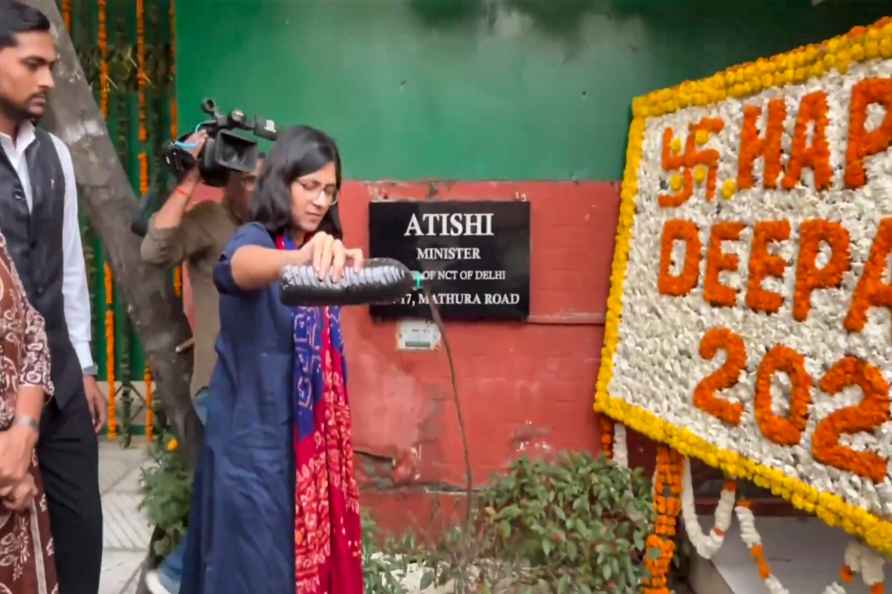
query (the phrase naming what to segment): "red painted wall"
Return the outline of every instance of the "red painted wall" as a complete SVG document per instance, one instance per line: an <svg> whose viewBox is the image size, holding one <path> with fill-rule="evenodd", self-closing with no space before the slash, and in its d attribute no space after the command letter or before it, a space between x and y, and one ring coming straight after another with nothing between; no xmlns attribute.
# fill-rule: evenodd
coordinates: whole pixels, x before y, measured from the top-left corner
<svg viewBox="0 0 892 594"><path fill-rule="evenodd" d="M566 448L597 452L599 439L592 403L600 352L619 197L618 184L586 182L412 183L368 183L348 182L341 198L341 210L347 244L368 248L368 203L373 200L528 200L531 205L531 309L528 323L447 323L447 337L452 348L468 438L475 485L480 485L520 455L546 455ZM395 322L373 322L366 307L345 309L344 318L349 387L354 419L354 441L364 503L385 527L425 529L442 521L455 502L447 501L464 484L465 466L445 351L398 352ZM442 502L444 494L447 500L437 517L431 518L433 502Z"/></svg>

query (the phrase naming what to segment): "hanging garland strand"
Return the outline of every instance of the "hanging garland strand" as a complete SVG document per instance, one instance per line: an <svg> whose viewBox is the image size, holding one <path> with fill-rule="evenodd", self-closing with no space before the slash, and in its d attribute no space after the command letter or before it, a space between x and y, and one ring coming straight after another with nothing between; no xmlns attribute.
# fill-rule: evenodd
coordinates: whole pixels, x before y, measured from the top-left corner
<svg viewBox="0 0 892 594"><path fill-rule="evenodd" d="M103 268L106 310L105 316L106 360L108 392L108 427L107 436L109 440L115 440L117 436L117 425L115 396L116 392L115 369L115 324L113 304L113 278L111 269L106 258ZM107 0L97 0L98 16L98 43L100 59L99 78L99 108L104 119L108 120L109 110L109 75L107 21Z"/></svg>
<svg viewBox="0 0 892 594"><path fill-rule="evenodd" d="M599 422L601 449L601 452L606 459L613 459L613 448L614 426L613 420L605 415L599 415Z"/></svg>
<svg viewBox="0 0 892 594"><path fill-rule="evenodd" d="M628 455L628 450L627 435L625 425L620 422L614 421L614 429L612 447L613 447L612 456L613 462L618 466L622 468L629 468Z"/></svg>
<svg viewBox="0 0 892 594"><path fill-rule="evenodd" d="M681 510L680 496L682 491L682 455L666 446L662 445L658 447L654 487L654 506L657 513L653 533L649 535L646 541L647 554L644 561L650 577L643 581L642 594L669 594L668 583L668 574L676 548L675 539L678 515ZM657 558L652 558L651 551L659 553Z"/></svg>
<svg viewBox="0 0 892 594"><path fill-rule="evenodd" d="M153 378L151 370L147 363L144 371L145 393L145 405L146 409L145 426L145 433L147 444L151 445L154 435L154 421L153 398Z"/></svg>
<svg viewBox="0 0 892 594"><path fill-rule="evenodd" d="M736 483L732 480L725 481L714 515L715 519L714 526L708 534L703 533L696 514L693 484L691 473L690 459L685 458L683 462L682 511L686 532L690 541L699 555L706 559L711 559L723 545L726 534L731 524L736 492Z"/></svg>
<svg viewBox="0 0 892 594"><path fill-rule="evenodd" d="M148 137L147 123L148 119L148 110L146 96L146 88L148 80L146 72L145 37L145 7L144 0L136 0L137 65L138 69L137 76L138 94L139 126L138 139L141 145L138 158L139 162L139 190L141 196L148 196L150 180L149 163L145 147ZM143 373L145 384L145 406L146 410L145 425L146 441L150 444L154 433L152 374L147 362Z"/></svg>
<svg viewBox="0 0 892 594"><path fill-rule="evenodd" d="M63 20L68 31L71 32L72 25L72 21L71 0L62 0L61 5L61 9Z"/></svg>
<svg viewBox="0 0 892 594"><path fill-rule="evenodd" d="M146 91L147 76L146 69L145 40L145 5L144 0L136 0L136 29L137 77L139 120L138 137L139 143L145 143L148 137L147 126ZM143 193L147 192L148 188L143 189L143 184L148 184L148 177L142 175L142 157L145 153L141 150L140 155L141 172L140 179L140 191Z"/></svg>
<svg viewBox="0 0 892 594"><path fill-rule="evenodd" d="M109 106L109 82L110 84L108 57L107 18L107 0L97 0L98 12L98 44L100 57L99 80L100 97L99 106L103 118L107 119Z"/></svg>
<svg viewBox="0 0 892 594"><path fill-rule="evenodd" d="M171 78L175 81L176 71L176 63L175 59L176 45L176 9L175 0L170 0L169 16L170 22L170 66ZM171 140L176 140L178 133L178 125L177 104L175 94L171 92L170 115L171 113L170 128L170 132ZM182 266L179 265L174 268L173 279L174 292L177 297L182 297Z"/></svg>
<svg viewBox="0 0 892 594"><path fill-rule="evenodd" d="M824 590L824 594L846 594L844 584L850 584L855 573L860 573L864 582L868 587L870 594L883 594L885 590L885 581L883 567L885 561L884 557L857 541L853 541L847 546L844 556L844 563L840 572L839 581L833 582ZM755 526L754 516L749 501L742 500L737 503L735 510L740 526L741 537L749 550L756 564L761 578L770 594L791 594L773 573L766 560L761 536Z"/></svg>
<svg viewBox="0 0 892 594"><path fill-rule="evenodd" d="M105 295L105 303L106 307L105 318L106 364L108 391L108 438L111 442L117 438L116 401L115 403L116 390L115 367L115 324L113 304L113 282L112 273L107 260L104 265Z"/></svg>

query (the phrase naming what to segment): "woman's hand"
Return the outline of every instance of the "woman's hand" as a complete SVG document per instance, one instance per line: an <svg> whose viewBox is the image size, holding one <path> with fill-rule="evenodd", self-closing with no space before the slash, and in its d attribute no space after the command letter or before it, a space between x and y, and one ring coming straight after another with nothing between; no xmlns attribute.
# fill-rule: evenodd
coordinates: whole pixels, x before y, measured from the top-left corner
<svg viewBox="0 0 892 594"><path fill-rule="evenodd" d="M37 441L36 433L27 427L19 426L14 426L7 430L0 432L0 487L7 488L17 485L26 478L32 459L32 453Z"/></svg>
<svg viewBox="0 0 892 594"><path fill-rule="evenodd" d="M300 256L303 261L310 260L319 279L324 280L329 274L332 281L337 282L341 280L347 262L352 263L353 268L357 271L361 269L364 261L364 256L360 248L347 249L341 241L324 232L317 232L298 252L305 252Z"/></svg>
<svg viewBox="0 0 892 594"><path fill-rule="evenodd" d="M6 487L0 489L0 497L2 497L2 505L8 510L18 512L25 510L37 494L37 489L32 474L27 474L24 479L15 485Z"/></svg>

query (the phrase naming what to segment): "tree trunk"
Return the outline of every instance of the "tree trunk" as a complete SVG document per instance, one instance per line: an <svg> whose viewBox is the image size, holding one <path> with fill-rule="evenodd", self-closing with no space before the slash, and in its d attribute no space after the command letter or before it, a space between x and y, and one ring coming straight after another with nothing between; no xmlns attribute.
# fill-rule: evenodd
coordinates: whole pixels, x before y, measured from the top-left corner
<svg viewBox="0 0 892 594"><path fill-rule="evenodd" d="M143 262L140 255L141 238L131 232L130 223L137 208L137 199L117 155L58 9L54 0L26 0L43 11L52 22L60 59L55 71L55 89L50 95L48 110L44 121L45 127L60 137L70 147L82 205L86 205L89 221L101 238L117 283L126 302L126 309L147 356L164 410L180 439L183 454L194 467L203 436L203 428L192 406L189 385L193 361L189 353L176 355L175 347L191 335L180 301L174 295L166 274L156 267Z"/></svg>

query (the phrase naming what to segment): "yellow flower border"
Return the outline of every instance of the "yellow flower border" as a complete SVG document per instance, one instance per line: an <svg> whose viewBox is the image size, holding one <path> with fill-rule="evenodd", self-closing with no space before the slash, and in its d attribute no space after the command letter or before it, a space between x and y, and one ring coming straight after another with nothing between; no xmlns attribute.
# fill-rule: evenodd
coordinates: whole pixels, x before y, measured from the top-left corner
<svg viewBox="0 0 892 594"><path fill-rule="evenodd" d="M693 456L733 477L749 480L790 502L794 507L816 515L829 526L838 526L884 555L892 559L892 522L878 518L862 508L849 504L837 495L820 491L777 470L753 461L735 452L721 449L685 429L674 425L641 408L607 394L613 370L613 358L618 344L624 282L628 263L638 186L638 177L646 120L692 106L712 105L731 97L740 98L756 94L769 87L800 83L834 69L844 74L852 64L877 58L892 58L892 16L866 27L860 27L819 44L808 45L785 53L732 67L699 81L686 81L677 86L656 91L634 99L621 196L621 203L607 308L606 325L594 409L619 421L656 441L668 444L686 456Z"/></svg>

